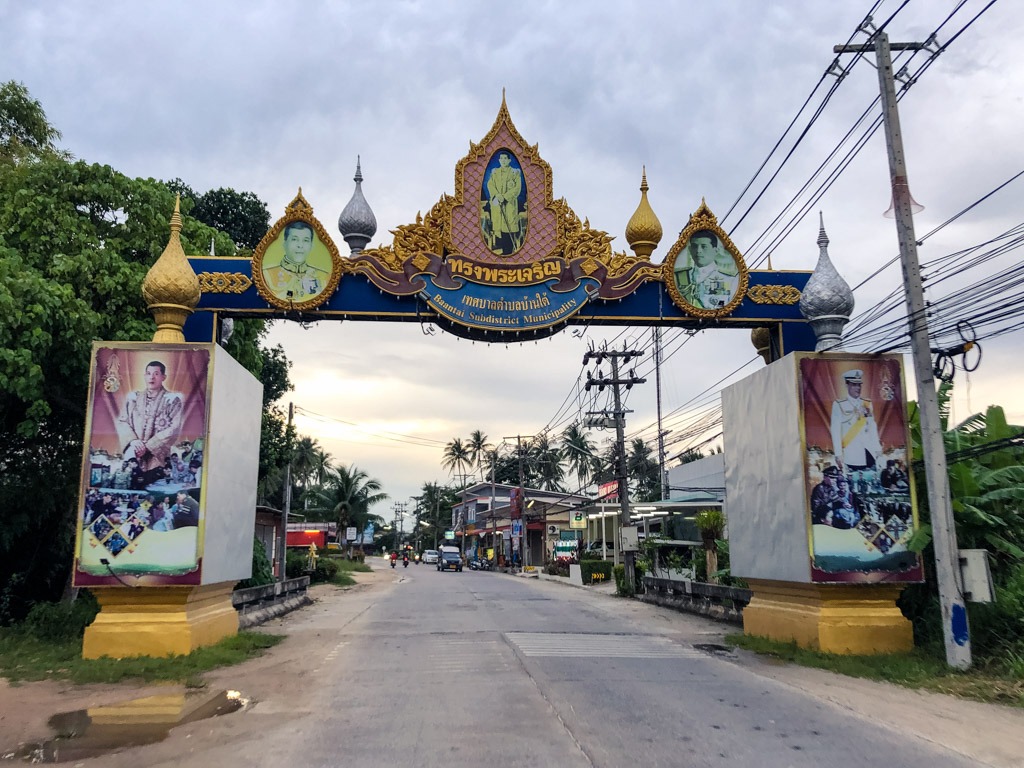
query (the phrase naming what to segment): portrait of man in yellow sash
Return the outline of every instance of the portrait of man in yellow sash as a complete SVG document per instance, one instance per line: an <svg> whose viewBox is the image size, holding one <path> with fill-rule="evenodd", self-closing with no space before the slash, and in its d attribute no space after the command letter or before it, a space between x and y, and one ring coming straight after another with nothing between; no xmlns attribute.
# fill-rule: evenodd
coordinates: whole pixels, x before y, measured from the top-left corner
<svg viewBox="0 0 1024 768"><path fill-rule="evenodd" d="M834 400L832 408L830 427L835 458L838 465L845 473L862 470L873 470L882 452L876 420L871 401L862 398L863 372L857 368L846 372L843 377L847 393L846 398Z"/></svg>
<svg viewBox="0 0 1024 768"><path fill-rule="evenodd" d="M526 189L522 171L511 152L501 149L491 161L486 172L481 201L481 230L489 249L496 254L506 256L516 253L524 244L526 225L526 213L525 209Z"/></svg>
<svg viewBox="0 0 1024 768"><path fill-rule="evenodd" d="M297 303L309 300L322 293L328 284L331 272L330 255L318 239L312 226L304 221L294 221L287 224L282 234L270 249L275 256L269 256L262 264L262 275L270 292L279 299Z"/></svg>

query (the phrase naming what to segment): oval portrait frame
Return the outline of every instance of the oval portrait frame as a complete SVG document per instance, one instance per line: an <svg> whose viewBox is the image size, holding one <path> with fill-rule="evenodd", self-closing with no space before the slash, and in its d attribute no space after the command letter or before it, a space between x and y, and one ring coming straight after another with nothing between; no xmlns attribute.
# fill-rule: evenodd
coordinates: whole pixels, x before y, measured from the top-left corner
<svg viewBox="0 0 1024 768"><path fill-rule="evenodd" d="M668 252L664 261L662 279L674 304L685 313L700 318L715 318L727 316L737 309L745 297L749 282L748 269L741 254L729 237L719 226L716 218L703 200L700 208L694 213L676 241ZM694 304L682 292L676 280L676 264L681 256L685 256L690 241L696 234L710 231L717 238L719 250L730 258L735 266L736 289L730 300L721 307L708 308Z"/></svg>
<svg viewBox="0 0 1024 768"><path fill-rule="evenodd" d="M271 306L286 310L304 310L313 309L327 302L337 289L340 281L342 270L341 258L338 249L322 225L313 214L313 209L302 195L301 188L296 197L286 208L285 213L264 236L254 251L252 258L252 278L258 293ZM277 296L268 284L263 273L263 264L267 250L279 239L286 227L298 221L309 225L330 256L331 269L323 289L314 296L303 301L294 301Z"/></svg>

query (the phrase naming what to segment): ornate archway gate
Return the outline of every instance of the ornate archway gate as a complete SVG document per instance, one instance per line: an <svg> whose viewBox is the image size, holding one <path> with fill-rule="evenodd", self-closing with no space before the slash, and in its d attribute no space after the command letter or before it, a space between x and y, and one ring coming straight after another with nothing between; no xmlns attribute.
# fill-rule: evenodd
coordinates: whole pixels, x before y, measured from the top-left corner
<svg viewBox="0 0 1024 768"><path fill-rule="evenodd" d="M74 570L74 585L94 588L103 610L85 634L85 657L183 654L237 632L238 620L230 599L234 583L249 576L262 400L260 383L221 348L222 319L248 316L309 321L329 319L433 323L462 338L505 343L548 337L570 325L642 325L687 328L759 328L755 344L768 361L815 346L815 334L797 306L812 272L752 271L703 201L660 264L649 259L663 232L648 202L645 176L640 202L625 231L634 255L612 252L610 236L581 220L563 199L554 199L551 168L515 129L504 102L491 129L456 165L454 194L444 194L425 216L396 229L392 246L364 250L377 225L358 185L338 224L352 252L344 259L300 191L249 258L185 255L179 239L181 218L175 210L168 246L146 276L142 291L158 326L151 343L95 342L91 371Z"/></svg>
<svg viewBox="0 0 1024 768"><path fill-rule="evenodd" d="M652 263L649 257L661 238L661 225L648 204L646 178L641 185L641 201L625 232L634 255L612 252L611 237L581 221L564 200L553 197L551 168L516 130L504 102L491 129L456 165L454 195L445 194L424 216L395 230L393 246L362 250L377 227L360 191L358 170L356 193L338 225L353 251L343 258L300 191L250 257L188 256L203 293L184 329L187 341L217 341L222 318L253 316L311 321L328 319L433 323L462 338L506 343L547 337L571 325L642 325L687 328L765 328L768 359L815 347L814 334L796 305L811 271L749 270L742 256L703 201L661 263Z"/></svg>

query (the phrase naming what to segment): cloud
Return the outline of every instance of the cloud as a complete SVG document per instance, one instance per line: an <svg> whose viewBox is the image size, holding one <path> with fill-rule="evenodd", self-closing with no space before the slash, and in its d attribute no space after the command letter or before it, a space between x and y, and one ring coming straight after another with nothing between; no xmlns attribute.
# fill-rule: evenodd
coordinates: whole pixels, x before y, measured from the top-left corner
<svg viewBox="0 0 1024 768"><path fill-rule="evenodd" d="M880 215L889 204L889 178L883 136L879 131L787 237L772 221L877 95L876 71L866 63L855 67L771 187L747 214L758 184L725 216L833 59L832 46L851 39L865 9L818 2L711 4L594 2L569 6L542 0L496 5L450 2L311 3L227 2L205 5L93 1L39 8L11 3L0 12L5 39L0 66L9 78L23 81L64 134L63 145L78 157L142 177L182 178L198 191L223 186L257 193L278 217L300 187L329 231L352 193L356 156L361 155L365 192L380 225L374 244L452 191L454 164L490 129L504 90L516 126L552 166L554 193L626 249L623 231L638 202L641 169L646 165L651 201L666 233L654 259L661 258L704 197L750 260L770 251L776 269L811 269L817 258L817 211L824 211L834 263L854 286L898 252L895 227ZM429 480L444 480L439 451L380 437L388 431L443 442L480 428L492 438L560 429L596 402L580 392L581 356L590 343L650 338L646 329L589 329L581 339L567 333L535 344L475 345L442 335L428 336L415 324L346 323L321 323L308 332L282 323L270 333L294 362L295 403L359 425L365 432L304 420L336 458L356 463L402 500ZM1017 134L1024 115L1019 79L1024 12L1013 3L990 9L934 63L900 103L912 192L927 208L918 220L918 234L926 233L1024 167L1024 150ZM748 332L707 330L670 357L662 370L664 411L676 410L753 358ZM1013 188L926 242L921 258L932 260L983 240L1020 221ZM995 352L970 379L971 397L1003 401L1020 415L1013 383L1021 368L1014 355ZM907 6L889 26L894 40L922 40L956 5L950 1ZM630 392L628 429L655 433L655 385L647 354L648 381ZM856 292L858 312L900 286L900 270L893 266ZM963 12L938 35L943 43L970 17Z"/></svg>

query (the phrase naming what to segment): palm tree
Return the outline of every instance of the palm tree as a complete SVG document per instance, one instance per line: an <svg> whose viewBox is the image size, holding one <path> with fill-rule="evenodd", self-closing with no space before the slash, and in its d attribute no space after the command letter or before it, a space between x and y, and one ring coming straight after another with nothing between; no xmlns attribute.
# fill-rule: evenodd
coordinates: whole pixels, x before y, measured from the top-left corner
<svg viewBox="0 0 1024 768"><path fill-rule="evenodd" d="M330 470L332 457L330 453L318 447L315 452L315 462L313 471L313 475L317 484L322 485L325 481Z"/></svg>
<svg viewBox="0 0 1024 768"><path fill-rule="evenodd" d="M480 474L482 480L483 477L483 468L488 452L493 449L493 445L487 442L487 436L483 434L481 430L476 430L471 433L468 443L470 462L475 465Z"/></svg>
<svg viewBox="0 0 1024 768"><path fill-rule="evenodd" d="M564 476L564 470L561 464L562 456L560 451L551 444L546 434L539 434L532 440L526 457L532 480L539 488L554 491L563 491L562 482Z"/></svg>
<svg viewBox="0 0 1024 768"><path fill-rule="evenodd" d="M337 522L339 531L343 531L346 527L353 526L360 530L364 529L374 516L369 511L371 506L387 499L388 494L381 492L381 482L369 477L366 472L353 465L347 466L340 464L330 468L325 484L319 488L311 489L311 494L322 504L318 509L310 510L324 512Z"/></svg>
<svg viewBox="0 0 1024 768"><path fill-rule="evenodd" d="M442 462L442 466L457 475L461 475L465 483L465 467L472 463L471 458L471 448L459 438L455 438L445 446Z"/></svg>
<svg viewBox="0 0 1024 768"><path fill-rule="evenodd" d="M631 442L629 451L627 455L627 475L632 478L637 500L645 502L658 500L661 492L660 469L659 464L652 455L654 450L640 438L635 438Z"/></svg>
<svg viewBox="0 0 1024 768"><path fill-rule="evenodd" d="M561 455L568 464L571 471L575 472L581 490L587 485L593 473L593 461L595 454L595 447L589 438L588 434L578 422L566 427L561 436Z"/></svg>
<svg viewBox="0 0 1024 768"><path fill-rule="evenodd" d="M306 491L315 472L319 447L315 439L308 437L301 437L296 443L292 455L292 473L294 481L301 486L302 494Z"/></svg>

